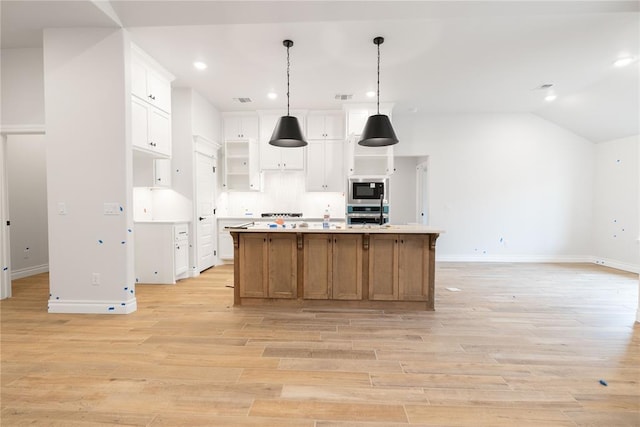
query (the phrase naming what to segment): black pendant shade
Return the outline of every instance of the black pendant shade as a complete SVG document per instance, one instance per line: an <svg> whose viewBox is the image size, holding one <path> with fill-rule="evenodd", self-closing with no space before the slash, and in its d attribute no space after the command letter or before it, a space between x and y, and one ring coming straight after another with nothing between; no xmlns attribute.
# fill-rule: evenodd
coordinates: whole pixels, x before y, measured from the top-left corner
<svg viewBox="0 0 640 427"><path fill-rule="evenodd" d="M280 147L302 147L307 145L307 143L303 137L300 125L296 117L287 115L280 117L276 125L269 144Z"/></svg>
<svg viewBox="0 0 640 427"><path fill-rule="evenodd" d="M379 86L380 82L380 46L384 41L383 37L378 36L373 39L373 43L377 46L378 53L377 84L377 114L372 115L368 118L362 133L361 138L358 142L359 145L370 147L377 147L393 145L399 142L399 141L394 131L388 116L380 114L379 102L380 94Z"/></svg>
<svg viewBox="0 0 640 427"><path fill-rule="evenodd" d="M304 139L299 123L296 117L290 116L289 111L289 68L290 64L289 57L289 48L293 46L293 41L284 39L283 44L287 49L287 115L280 117L276 125L269 144L278 147L303 147L307 145L307 143Z"/></svg>
<svg viewBox="0 0 640 427"><path fill-rule="evenodd" d="M389 117L387 115L377 114L369 117L365 125L361 138L358 144L363 146L374 147L394 145L399 142L390 121Z"/></svg>

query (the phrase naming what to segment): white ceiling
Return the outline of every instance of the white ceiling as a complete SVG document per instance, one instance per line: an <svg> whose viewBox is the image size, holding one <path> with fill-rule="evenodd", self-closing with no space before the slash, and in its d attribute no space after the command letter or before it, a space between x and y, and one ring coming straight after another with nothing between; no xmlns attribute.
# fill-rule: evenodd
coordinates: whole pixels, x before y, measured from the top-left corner
<svg viewBox="0 0 640 427"><path fill-rule="evenodd" d="M42 46L42 27L126 27L134 41L177 77L174 86L193 87L222 111L286 108L286 50L281 41L288 37L295 43L291 50L291 109L340 109L345 101L334 100L336 94L353 94L352 102L372 102L364 93L376 89L376 51L372 38L378 35L386 37L381 47L381 102L395 102L393 114L442 113L533 112L595 142L640 134L640 79L638 61L625 68L612 68L612 62L622 54L640 56L640 2L634 1L206 1L18 1L2 0L2 48ZM549 82L558 96L554 103L543 101L547 91L534 89ZM203 72L193 69L193 60L204 60L210 67ZM233 98L250 97L254 102L240 105ZM280 94L274 102L265 96L270 90Z"/></svg>

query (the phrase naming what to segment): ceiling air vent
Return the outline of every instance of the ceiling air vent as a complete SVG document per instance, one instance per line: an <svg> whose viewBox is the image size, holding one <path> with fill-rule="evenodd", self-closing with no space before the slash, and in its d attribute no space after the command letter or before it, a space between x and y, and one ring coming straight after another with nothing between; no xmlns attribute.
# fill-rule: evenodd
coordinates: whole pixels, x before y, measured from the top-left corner
<svg viewBox="0 0 640 427"><path fill-rule="evenodd" d="M335 97L336 100L351 100L353 96L353 94L336 94Z"/></svg>
<svg viewBox="0 0 640 427"><path fill-rule="evenodd" d="M240 97L236 98L233 98L234 101L241 103L250 103L252 102L251 98L245 97Z"/></svg>

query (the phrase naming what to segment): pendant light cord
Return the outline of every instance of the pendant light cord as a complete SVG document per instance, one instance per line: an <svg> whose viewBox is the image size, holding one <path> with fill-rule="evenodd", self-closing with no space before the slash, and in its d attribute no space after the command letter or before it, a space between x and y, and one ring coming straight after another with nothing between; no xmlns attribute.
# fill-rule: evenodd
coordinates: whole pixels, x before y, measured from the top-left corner
<svg viewBox="0 0 640 427"><path fill-rule="evenodd" d="M290 106L289 99L290 94L289 91L289 85L290 87L289 80L290 73L289 71L290 65L289 50L289 46L287 46L287 116L289 116L289 110Z"/></svg>
<svg viewBox="0 0 640 427"><path fill-rule="evenodd" d="M380 44L377 44L378 59L377 62L377 113L379 116L380 112Z"/></svg>

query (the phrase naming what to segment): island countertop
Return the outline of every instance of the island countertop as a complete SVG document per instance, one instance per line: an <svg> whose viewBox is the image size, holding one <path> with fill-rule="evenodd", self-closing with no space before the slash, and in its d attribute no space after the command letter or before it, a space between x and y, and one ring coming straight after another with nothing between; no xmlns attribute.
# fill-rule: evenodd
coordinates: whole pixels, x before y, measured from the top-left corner
<svg viewBox="0 0 640 427"><path fill-rule="evenodd" d="M434 310L435 242L443 230L419 225L357 225L352 227L336 225L324 229L321 224L310 224L306 228L292 222L272 227L268 223L262 224L250 222L227 228L233 238L234 248L234 305L269 305L356 308L379 308Z"/></svg>
<svg viewBox="0 0 640 427"><path fill-rule="evenodd" d="M445 232L437 228L428 226L407 224L408 225L398 225L386 224L382 226L369 224L346 225L345 223L339 224L333 224L328 228L323 228L322 224L312 223L307 226L301 226L299 222L285 223L284 226L273 223L263 223L245 222L247 223L224 227L229 231L263 233L267 232L284 233L316 233L371 234L441 234Z"/></svg>

